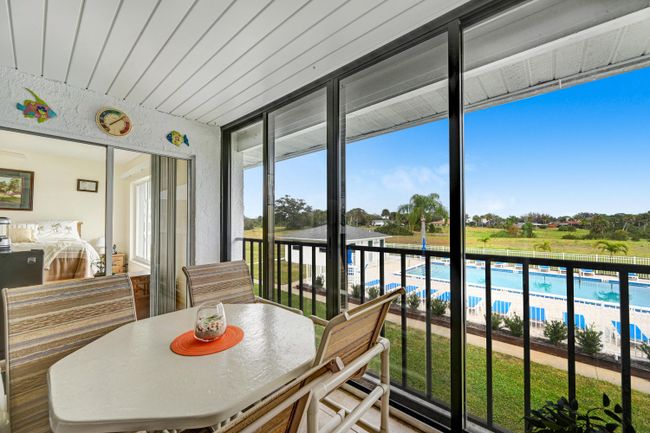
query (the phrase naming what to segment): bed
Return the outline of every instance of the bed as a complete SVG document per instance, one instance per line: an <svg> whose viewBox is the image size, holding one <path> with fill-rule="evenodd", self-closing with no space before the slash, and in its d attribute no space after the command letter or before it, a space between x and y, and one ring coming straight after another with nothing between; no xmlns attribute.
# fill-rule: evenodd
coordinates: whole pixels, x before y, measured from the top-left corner
<svg viewBox="0 0 650 433"><path fill-rule="evenodd" d="M12 241L12 250L17 251L40 249L44 251L44 281L48 282L69 279L93 277L97 269L97 265L101 259L98 253L91 244L81 238L81 229L82 223L77 221L45 221L41 222L13 224L9 227L9 236Z"/></svg>

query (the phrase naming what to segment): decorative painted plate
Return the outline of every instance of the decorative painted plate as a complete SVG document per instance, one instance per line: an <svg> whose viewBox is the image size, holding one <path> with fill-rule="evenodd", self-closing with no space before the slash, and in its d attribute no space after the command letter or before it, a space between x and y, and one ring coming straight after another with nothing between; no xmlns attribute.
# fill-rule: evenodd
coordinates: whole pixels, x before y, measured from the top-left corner
<svg viewBox="0 0 650 433"><path fill-rule="evenodd" d="M118 137L125 136L131 132L132 128L132 123L129 117L123 112L114 108L105 108L98 111L96 117L96 122L99 128L109 135L118 136Z"/></svg>

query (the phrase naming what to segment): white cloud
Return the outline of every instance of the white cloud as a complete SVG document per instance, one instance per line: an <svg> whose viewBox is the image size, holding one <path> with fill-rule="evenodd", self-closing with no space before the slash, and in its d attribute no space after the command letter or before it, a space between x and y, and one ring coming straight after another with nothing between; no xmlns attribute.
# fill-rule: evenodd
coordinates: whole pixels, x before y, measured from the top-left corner
<svg viewBox="0 0 650 433"><path fill-rule="evenodd" d="M423 193L427 191L432 191L439 190L441 186L447 185L447 178L444 173L448 171L448 165L442 165L433 169L423 166L398 166L389 173L384 173L381 178L381 183L386 189L394 191L399 191L406 194Z"/></svg>

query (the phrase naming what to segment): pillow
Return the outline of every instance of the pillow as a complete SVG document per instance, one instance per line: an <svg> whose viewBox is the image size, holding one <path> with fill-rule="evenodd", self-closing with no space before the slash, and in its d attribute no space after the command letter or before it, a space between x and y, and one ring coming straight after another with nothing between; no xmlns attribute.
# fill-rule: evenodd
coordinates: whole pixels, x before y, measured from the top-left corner
<svg viewBox="0 0 650 433"><path fill-rule="evenodd" d="M32 243L36 241L36 225L30 224L11 224L8 229L8 236L12 243Z"/></svg>
<svg viewBox="0 0 650 433"><path fill-rule="evenodd" d="M77 221L49 221L37 223L37 231L36 235L38 240L80 240L80 238L77 229Z"/></svg>

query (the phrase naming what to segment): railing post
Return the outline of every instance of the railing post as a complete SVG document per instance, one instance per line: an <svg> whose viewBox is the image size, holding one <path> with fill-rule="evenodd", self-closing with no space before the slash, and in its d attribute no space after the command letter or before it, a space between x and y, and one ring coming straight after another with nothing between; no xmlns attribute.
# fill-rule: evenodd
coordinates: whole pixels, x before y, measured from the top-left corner
<svg viewBox="0 0 650 433"><path fill-rule="evenodd" d="M621 377L622 399L623 415L622 413L623 425L623 432L627 432L629 426L632 426L631 370L630 347L630 328L629 305L629 275L627 271L619 271L620 305L621 339Z"/></svg>
<svg viewBox="0 0 650 433"><path fill-rule="evenodd" d="M299 248L299 309L304 312L304 288L303 281L304 277L303 272L304 263L303 262L303 254L304 246L300 245Z"/></svg>
<svg viewBox="0 0 650 433"><path fill-rule="evenodd" d="M293 252L291 243L286 245L288 258L287 259L287 278L288 306L292 308L292 256Z"/></svg>
<svg viewBox="0 0 650 433"><path fill-rule="evenodd" d="M401 296L401 303L400 307L401 319L401 358L402 380L402 386L407 387L407 331L406 302L407 298L405 292ZM403 252L400 256L400 266L401 286L406 292L406 257Z"/></svg>
<svg viewBox="0 0 650 433"><path fill-rule="evenodd" d="M425 352L425 361L426 395L428 399L432 399L432 358L431 345L432 341L431 328L431 268L430 255L426 252L424 252L425 256L425 345L426 343Z"/></svg>
<svg viewBox="0 0 650 433"><path fill-rule="evenodd" d="M570 266L566 266L567 298L567 327L568 331L567 335L568 367L568 391L569 401L576 399L576 387L575 352L575 308L574 301L575 297L574 284L574 268Z"/></svg>
<svg viewBox="0 0 650 433"><path fill-rule="evenodd" d="M282 302L282 284L281 261L281 243L276 243L276 256L277 271L276 269L277 275L277 297L276 301L281 304Z"/></svg>
<svg viewBox="0 0 650 433"><path fill-rule="evenodd" d="M530 305L529 274L529 260L524 258L522 274L523 278L523 311L524 333L523 337L524 341L524 414L526 417L530 415L531 405L530 399L531 397L531 367L530 344ZM528 431L528 422L525 420L525 431Z"/></svg>
<svg viewBox="0 0 650 433"><path fill-rule="evenodd" d="M491 260L485 260L485 282L486 328L486 385L487 423L489 427L493 426L493 378L492 374L493 369L492 356L492 308L491 285Z"/></svg>
<svg viewBox="0 0 650 433"><path fill-rule="evenodd" d="M466 426L466 392L465 369L465 236L464 181L463 104L463 33L460 20L455 20L448 24L448 46L449 138L450 190L450 258L451 324L451 430L455 432L465 431ZM431 297L427 289L427 298ZM428 378L432 371L427 371ZM427 325L430 325L427 317Z"/></svg>
<svg viewBox="0 0 650 433"><path fill-rule="evenodd" d="M365 290L366 292L365 285L365 251L361 249L360 254L361 254L360 259L360 302L361 304L365 303Z"/></svg>
<svg viewBox="0 0 650 433"><path fill-rule="evenodd" d="M311 266L311 303L312 315L316 315L317 312L316 307L316 257L317 247L312 246L311 251L312 249Z"/></svg>

